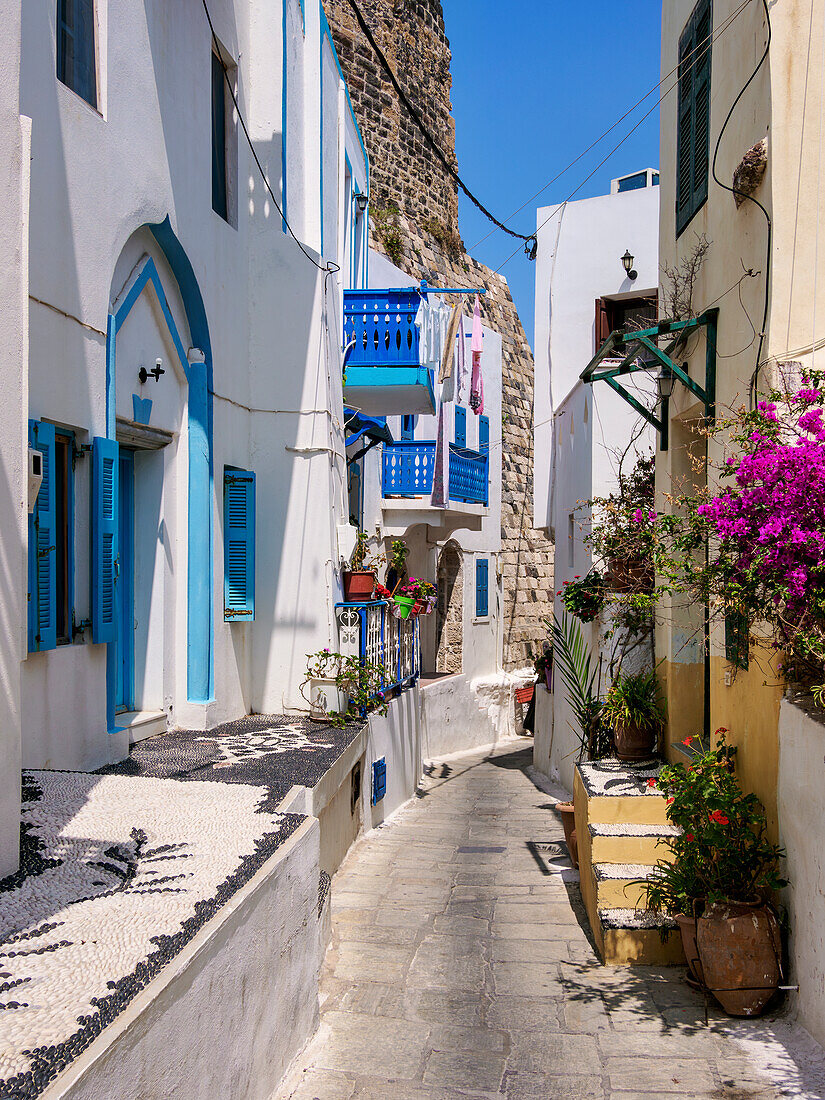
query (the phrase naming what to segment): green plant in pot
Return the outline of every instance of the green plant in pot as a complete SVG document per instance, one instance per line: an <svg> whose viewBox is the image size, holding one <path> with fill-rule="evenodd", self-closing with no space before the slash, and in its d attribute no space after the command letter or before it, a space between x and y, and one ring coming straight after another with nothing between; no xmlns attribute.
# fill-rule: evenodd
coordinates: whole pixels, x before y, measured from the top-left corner
<svg viewBox="0 0 825 1100"><path fill-rule="evenodd" d="M739 1016L759 1015L774 994L781 976L781 947L778 921L767 899L787 882L778 873L783 850L768 838L765 809L753 793L743 793L734 769L735 751L725 743L726 728L716 731L716 744L705 748L699 738L686 738L684 743L694 754L689 764L671 764L662 769L655 786L667 799L667 817L681 831L666 841L671 859L660 861L652 871L647 889L648 905L679 920L686 956L693 962L695 973L729 1014Z"/></svg>
<svg viewBox="0 0 825 1100"><path fill-rule="evenodd" d="M406 569L406 560L410 551L404 539L393 539L391 543L390 552L388 561L387 586L393 592L405 575Z"/></svg>
<svg viewBox="0 0 825 1100"><path fill-rule="evenodd" d="M580 742L580 759L595 760L607 755L609 748L609 732L603 721L602 704L599 689L599 664L593 659L579 625L565 611L560 619L553 618L553 661L577 724L576 732Z"/></svg>
<svg viewBox="0 0 825 1100"><path fill-rule="evenodd" d="M665 710L655 669L646 671L624 674L620 672L613 681L604 701L602 715L613 733L616 756L623 761L636 761L650 758L656 750L659 735L665 724Z"/></svg>
<svg viewBox="0 0 825 1100"><path fill-rule="evenodd" d="M604 580L598 572L593 571L583 578L576 577L571 581L564 581L561 590L557 593L567 611L584 623L588 623L594 620L604 606L606 596Z"/></svg>
<svg viewBox="0 0 825 1100"><path fill-rule="evenodd" d="M345 600L349 602L367 601L371 599L376 581L377 570L384 561L383 555L370 551L368 536L363 532L359 531L356 538L356 544L350 559L350 570L343 570L342 579Z"/></svg>

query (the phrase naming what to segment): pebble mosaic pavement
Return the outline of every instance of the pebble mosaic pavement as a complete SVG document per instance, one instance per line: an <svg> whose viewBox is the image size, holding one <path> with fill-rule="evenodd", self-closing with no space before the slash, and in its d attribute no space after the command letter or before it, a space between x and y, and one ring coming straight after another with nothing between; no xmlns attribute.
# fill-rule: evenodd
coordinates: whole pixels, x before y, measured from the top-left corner
<svg viewBox="0 0 825 1100"><path fill-rule="evenodd" d="M36 1098L100 1033L276 851L305 818L299 814L277 812L278 803L295 782L313 787L359 732L354 724L343 731L302 718L256 715L205 733L190 731L161 735L136 745L129 760L94 774L41 771L24 772L20 872L0 882L0 1097ZM321 876L318 907L320 917L330 881Z"/></svg>

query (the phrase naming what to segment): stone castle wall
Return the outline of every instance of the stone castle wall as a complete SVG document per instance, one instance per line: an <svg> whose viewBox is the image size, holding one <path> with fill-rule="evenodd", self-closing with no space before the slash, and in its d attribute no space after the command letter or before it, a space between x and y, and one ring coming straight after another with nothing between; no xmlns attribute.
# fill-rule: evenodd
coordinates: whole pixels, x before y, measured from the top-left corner
<svg viewBox="0 0 825 1100"><path fill-rule="evenodd" d="M349 0L324 0L324 6L370 160L370 244L407 272L415 283L424 277L431 285L484 286L483 321L502 335L502 555L504 664L507 669L525 665L548 632L543 620L552 608L553 546L532 524L533 480L533 357L506 280L467 255L459 234L457 186L397 96L381 64L357 24ZM360 10L407 96L451 163L455 164L455 124L450 100L451 57L440 0L357 0Z"/></svg>

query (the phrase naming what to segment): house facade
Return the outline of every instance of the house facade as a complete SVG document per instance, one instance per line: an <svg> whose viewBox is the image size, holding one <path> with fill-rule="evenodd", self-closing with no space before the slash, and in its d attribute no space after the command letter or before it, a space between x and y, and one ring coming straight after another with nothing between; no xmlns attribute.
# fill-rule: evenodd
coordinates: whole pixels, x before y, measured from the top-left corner
<svg viewBox="0 0 825 1100"><path fill-rule="evenodd" d="M135 740L171 728L205 729L242 714L304 709L305 654L336 643L341 557L349 548L341 363L343 290L366 282L369 167L322 7L286 0L282 10L251 0L197 2L167 6L80 2L25 6L3 24L17 31L8 51L19 60L19 82L4 82L1 125L9 158L4 180L6 374L11 386L4 408L6 590L3 597L4 756L5 872L16 865L19 767L87 770L124 758Z"/></svg>
<svg viewBox="0 0 825 1100"><path fill-rule="evenodd" d="M556 542L554 615L560 620L564 609L558 594L565 584L605 565L594 561L586 541L590 515L585 503L595 497L606 497L618 488L618 472L630 473L638 457L652 453L655 443L653 430L612 388L589 386L579 375L611 330L628 331L656 316L658 284L658 173L649 168L612 181L610 194L567 203L559 210L539 207L536 279L534 526ZM576 725L564 691L549 692L539 684L535 738L535 765L572 790L578 743ZM606 624L601 616L589 624L578 624L594 656L600 653L600 634ZM652 382L646 378L633 389L640 403L651 405ZM621 258L629 254L633 262L627 272Z"/></svg>

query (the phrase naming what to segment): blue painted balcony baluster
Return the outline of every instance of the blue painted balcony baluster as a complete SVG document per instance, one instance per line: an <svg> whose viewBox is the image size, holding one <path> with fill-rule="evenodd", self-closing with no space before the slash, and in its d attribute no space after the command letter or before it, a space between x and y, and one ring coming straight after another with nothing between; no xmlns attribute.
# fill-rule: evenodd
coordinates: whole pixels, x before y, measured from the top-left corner
<svg viewBox="0 0 825 1100"><path fill-rule="evenodd" d="M420 413L431 414L435 411L432 371L420 365L419 345L420 338L415 319L420 303L420 294L414 289L344 290L344 347L346 351L344 395L347 404L369 415L386 415Z"/></svg>
<svg viewBox="0 0 825 1100"><path fill-rule="evenodd" d="M429 497L432 492L436 445L434 441L399 441L383 447L382 496L387 497ZM488 455L455 446L450 444L448 490L450 499L459 502L487 505L489 496Z"/></svg>

